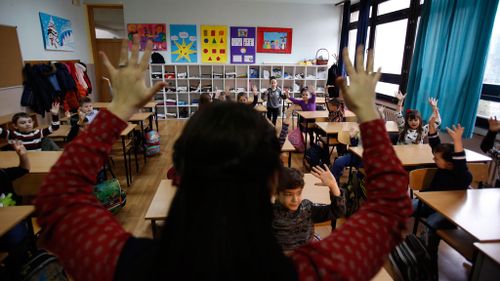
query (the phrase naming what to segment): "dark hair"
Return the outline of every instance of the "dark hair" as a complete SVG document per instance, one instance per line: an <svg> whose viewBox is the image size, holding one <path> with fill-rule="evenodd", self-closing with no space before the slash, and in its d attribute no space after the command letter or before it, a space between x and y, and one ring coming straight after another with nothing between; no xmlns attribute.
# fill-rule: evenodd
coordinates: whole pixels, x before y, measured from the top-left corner
<svg viewBox="0 0 500 281"><path fill-rule="evenodd" d="M418 110L414 110L410 109L406 112L404 128L401 132L398 139L398 142L404 142L405 137L409 129L410 129L408 120L413 119L418 119L419 121L419 127L416 129L418 134L417 138L415 143L419 143L421 140L423 133L423 128L422 119L420 114Z"/></svg>
<svg viewBox="0 0 500 281"><path fill-rule="evenodd" d="M330 104L338 107L339 106L341 102L336 98L329 98L327 102Z"/></svg>
<svg viewBox="0 0 500 281"><path fill-rule="evenodd" d="M211 102L211 97L209 93L202 93L201 95L200 93L198 109L200 110L206 108Z"/></svg>
<svg viewBox="0 0 500 281"><path fill-rule="evenodd" d="M279 180L277 191L282 192L289 189L295 189L299 187L302 188L304 187L304 182L303 175L301 172L294 168L283 167L281 170Z"/></svg>
<svg viewBox="0 0 500 281"><path fill-rule="evenodd" d="M240 98L245 96L247 94L244 92L239 92L237 95L237 100L238 102Z"/></svg>
<svg viewBox="0 0 500 281"><path fill-rule="evenodd" d="M308 91L308 87L306 85L304 88L303 86L300 90L300 93L302 96L303 92Z"/></svg>
<svg viewBox="0 0 500 281"><path fill-rule="evenodd" d="M439 144L433 148L433 154L440 153L442 158L446 161L452 163L453 161L452 157L454 152L454 145L449 143L441 143Z"/></svg>
<svg viewBox="0 0 500 281"><path fill-rule="evenodd" d="M80 100L79 104L81 108L85 103L90 103L92 102L90 98L88 97L82 97Z"/></svg>
<svg viewBox="0 0 500 281"><path fill-rule="evenodd" d="M15 114L14 114L11 120L14 125L16 125L18 120L21 118L31 118L31 116L24 112L19 112Z"/></svg>
<svg viewBox="0 0 500 281"><path fill-rule="evenodd" d="M270 76L269 81L272 82L270 81L274 79L275 81L276 79L276 77L274 76Z"/></svg>
<svg viewBox="0 0 500 281"><path fill-rule="evenodd" d="M181 181L170 207L169 213L163 229L152 267L163 278L191 280L275 280L296 279L292 263L284 255L273 234L272 225L272 206L270 200L272 192L272 184L281 168L279 143L274 128L258 113L246 105L237 103L216 103L192 116L185 126L181 135L174 144L173 161Z"/></svg>

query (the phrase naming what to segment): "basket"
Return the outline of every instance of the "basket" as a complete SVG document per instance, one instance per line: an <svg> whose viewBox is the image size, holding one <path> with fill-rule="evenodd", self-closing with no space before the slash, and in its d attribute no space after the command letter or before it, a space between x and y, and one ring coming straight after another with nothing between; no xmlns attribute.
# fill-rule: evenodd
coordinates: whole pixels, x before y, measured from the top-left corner
<svg viewBox="0 0 500 281"><path fill-rule="evenodd" d="M330 57L328 50L325 48L321 48L317 50L316 55L316 65L327 65L329 60L329 55ZM319 56L320 51L326 51L327 55L326 58L328 59L320 59Z"/></svg>

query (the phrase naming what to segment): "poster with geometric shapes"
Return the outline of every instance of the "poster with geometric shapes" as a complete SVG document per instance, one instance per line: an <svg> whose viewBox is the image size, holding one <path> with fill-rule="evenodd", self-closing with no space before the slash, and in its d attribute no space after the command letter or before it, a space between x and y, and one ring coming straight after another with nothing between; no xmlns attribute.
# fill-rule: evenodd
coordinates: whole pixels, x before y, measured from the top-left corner
<svg viewBox="0 0 500 281"><path fill-rule="evenodd" d="M75 44L73 36L73 32L70 20L47 14L40 12L39 14L42 30L44 45L46 50L67 51L75 51Z"/></svg>
<svg viewBox="0 0 500 281"><path fill-rule="evenodd" d="M201 25L201 51L202 63L227 63L227 56L228 52L227 47L227 26L217 26Z"/></svg>
<svg viewBox="0 0 500 281"><path fill-rule="evenodd" d="M127 29L129 44L129 50L132 48L133 34L138 34L140 39L140 51L144 50L148 40L151 40L153 44L153 50L158 51L167 51L166 34L166 24L127 24Z"/></svg>
<svg viewBox="0 0 500 281"><path fill-rule="evenodd" d="M231 63L236 64L251 64L255 63L256 45L256 41L255 37L256 33L256 27L241 27L230 27L230 37Z"/></svg>
<svg viewBox="0 0 500 281"><path fill-rule="evenodd" d="M183 25L171 24L170 27L171 54L171 59L173 63L197 63L197 40L196 25Z"/></svg>

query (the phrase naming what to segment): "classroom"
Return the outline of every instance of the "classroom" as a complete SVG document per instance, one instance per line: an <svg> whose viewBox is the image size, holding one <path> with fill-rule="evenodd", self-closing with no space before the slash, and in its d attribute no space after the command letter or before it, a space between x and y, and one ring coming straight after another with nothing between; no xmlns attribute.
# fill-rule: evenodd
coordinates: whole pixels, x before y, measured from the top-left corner
<svg viewBox="0 0 500 281"><path fill-rule="evenodd" d="M0 1L0 261L0 280L378 280L500 280L500 133L500 17L499 0L163 0L4 0Z"/></svg>

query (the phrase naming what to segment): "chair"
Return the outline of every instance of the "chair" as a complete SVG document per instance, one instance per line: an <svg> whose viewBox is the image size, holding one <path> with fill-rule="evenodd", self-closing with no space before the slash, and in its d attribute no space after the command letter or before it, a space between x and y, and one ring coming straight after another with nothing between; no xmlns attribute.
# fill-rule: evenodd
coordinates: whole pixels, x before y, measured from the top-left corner
<svg viewBox="0 0 500 281"><path fill-rule="evenodd" d="M488 182L489 178L489 164L483 163L468 163L467 165L469 170L473 177L471 185L474 188L482 188L484 184Z"/></svg>
<svg viewBox="0 0 500 281"><path fill-rule="evenodd" d="M412 199L413 197L413 191L419 191L429 186L438 168L423 168L414 170L409 173L409 186ZM419 221L421 221L427 226L428 226L425 221L419 217L419 213L422 205L423 204L419 201L415 215L415 220L413 230L413 232L415 235L417 230Z"/></svg>

